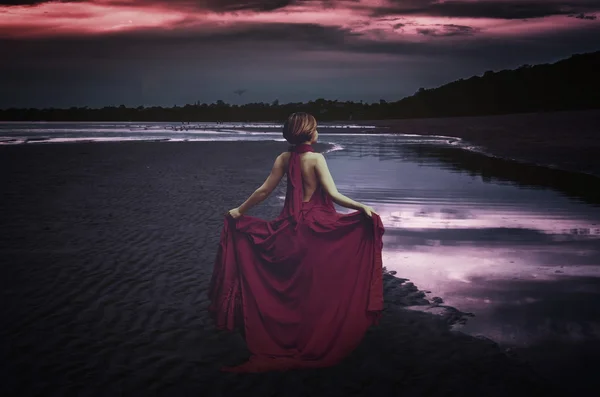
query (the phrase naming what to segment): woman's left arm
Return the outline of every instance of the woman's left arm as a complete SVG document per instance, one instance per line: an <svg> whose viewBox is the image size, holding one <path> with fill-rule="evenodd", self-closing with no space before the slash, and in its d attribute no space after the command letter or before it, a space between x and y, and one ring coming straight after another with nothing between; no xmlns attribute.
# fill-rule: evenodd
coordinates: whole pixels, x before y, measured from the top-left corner
<svg viewBox="0 0 600 397"><path fill-rule="evenodd" d="M270 174L262 185L252 193L252 195L241 205L237 208L231 211L237 210L241 216L253 207L266 199L280 182L285 172L285 166L283 153L277 157L271 170Z"/></svg>

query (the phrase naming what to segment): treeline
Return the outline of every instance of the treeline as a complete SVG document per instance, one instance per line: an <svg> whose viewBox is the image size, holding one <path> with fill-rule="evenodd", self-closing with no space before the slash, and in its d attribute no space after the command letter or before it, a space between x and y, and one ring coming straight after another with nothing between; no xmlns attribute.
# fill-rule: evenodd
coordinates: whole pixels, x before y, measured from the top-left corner
<svg viewBox="0 0 600 397"><path fill-rule="evenodd" d="M251 103L243 105L230 105L220 100L211 104L198 103L171 107L138 107L112 106L96 109L85 107L74 107L66 109L23 109L13 108L0 110L0 120L5 121L164 121L181 122L204 121L261 121L285 119L291 112L304 111L314 114L320 121L335 120L365 120L491 115L528 112L572 110L600 108L600 51L592 53L579 54L552 64L524 65L514 70L488 71L482 75L460 80L432 89L421 88L413 95L395 102L381 100L377 103L368 103L319 99L305 103L292 103L280 104L277 99L271 103Z"/></svg>

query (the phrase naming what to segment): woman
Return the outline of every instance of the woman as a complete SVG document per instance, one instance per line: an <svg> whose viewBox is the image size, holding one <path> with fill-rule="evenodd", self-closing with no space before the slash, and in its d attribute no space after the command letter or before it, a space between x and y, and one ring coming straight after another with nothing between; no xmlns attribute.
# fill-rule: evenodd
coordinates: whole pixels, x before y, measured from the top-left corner
<svg viewBox="0 0 600 397"><path fill-rule="evenodd" d="M314 152L313 145L318 137L316 118L306 113L293 113L284 124L283 136L293 146L278 156L266 181L241 205L226 213L209 292L210 304L209 308L218 328L232 331L238 327L245 337L251 357L245 364L222 369L233 372L256 372L332 366L338 363L358 345L369 326L378 321L383 305L382 272L382 238L384 231L379 215L370 207L350 199L338 192L322 154ZM279 183L287 173L287 192L282 212L275 220L269 221L245 215L248 210L268 197ZM344 207L358 210L347 215L335 212L334 202Z"/></svg>

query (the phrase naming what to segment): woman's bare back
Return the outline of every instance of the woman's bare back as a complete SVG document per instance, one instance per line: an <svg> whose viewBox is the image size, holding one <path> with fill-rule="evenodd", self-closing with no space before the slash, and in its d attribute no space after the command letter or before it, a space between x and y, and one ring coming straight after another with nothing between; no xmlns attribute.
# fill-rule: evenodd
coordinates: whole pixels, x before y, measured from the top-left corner
<svg viewBox="0 0 600 397"><path fill-rule="evenodd" d="M299 154L301 169L303 189L303 202L309 202L319 183L318 177L315 170L315 167L317 160L318 153L310 152L307 152ZM289 165L290 152L283 153L286 173Z"/></svg>

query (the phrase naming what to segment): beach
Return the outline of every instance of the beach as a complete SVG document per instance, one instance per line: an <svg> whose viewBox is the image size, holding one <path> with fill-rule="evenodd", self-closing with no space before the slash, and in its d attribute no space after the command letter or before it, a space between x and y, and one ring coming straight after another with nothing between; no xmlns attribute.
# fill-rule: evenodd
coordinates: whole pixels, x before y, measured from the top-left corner
<svg viewBox="0 0 600 397"><path fill-rule="evenodd" d="M450 330L450 326L464 315L448 309L445 316L405 309L409 306L436 304L408 280L385 273L385 308L381 323L371 328L357 350L338 366L326 369L275 373L238 375L219 372L219 367L242 362L249 355L239 334L217 331L206 313L208 287L225 211L242 203L265 179L276 155L288 147L280 142L109 142L42 145L19 145L0 147L1 196L0 279L3 296L1 338L2 353L0 395L41 396L192 396L259 395L288 396L355 396L362 395L451 396L562 395L556 379L543 378L523 359L500 348L493 341ZM283 206L277 196L285 193L284 181L272 196L248 214L272 220Z"/></svg>
<svg viewBox="0 0 600 397"><path fill-rule="evenodd" d="M600 110L586 110L562 112L515 114L494 116L417 119L393 120L378 120L360 121L356 124L375 126L374 133L399 133L423 135L441 135L459 138L486 154L527 163L537 164L574 172L587 173L600 177L600 159L596 153L600 153Z"/></svg>

